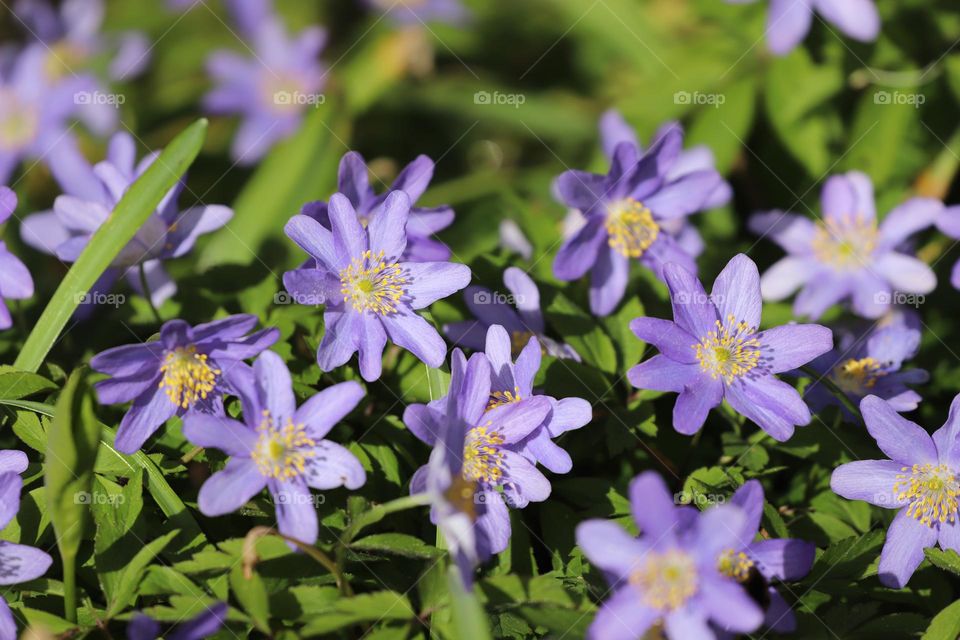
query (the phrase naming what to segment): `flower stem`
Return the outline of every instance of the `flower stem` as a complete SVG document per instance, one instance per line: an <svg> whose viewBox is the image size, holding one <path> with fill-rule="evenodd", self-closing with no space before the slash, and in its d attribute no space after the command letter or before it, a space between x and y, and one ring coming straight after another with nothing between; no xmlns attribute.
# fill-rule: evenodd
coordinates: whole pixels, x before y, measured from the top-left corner
<svg viewBox="0 0 960 640"><path fill-rule="evenodd" d="M64 607L64 615L65 619L72 623L77 623L76 586L76 560L75 556L68 554L62 555L63 577Z"/></svg>
<svg viewBox="0 0 960 640"><path fill-rule="evenodd" d="M139 278L143 294L152 312L157 323L162 324L163 320L153 302L152 298L152 294L145 271L145 266L143 262L141 262L138 267L139 271Z"/></svg>

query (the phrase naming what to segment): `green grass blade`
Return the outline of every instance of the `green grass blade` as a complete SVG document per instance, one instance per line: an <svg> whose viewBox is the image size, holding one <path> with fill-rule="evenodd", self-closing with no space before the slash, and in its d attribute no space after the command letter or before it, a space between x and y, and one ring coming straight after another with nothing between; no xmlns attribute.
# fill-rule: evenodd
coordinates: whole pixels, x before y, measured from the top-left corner
<svg viewBox="0 0 960 640"><path fill-rule="evenodd" d="M186 171L198 154L205 138L207 121L202 119L189 126L170 143L150 167L125 193L108 219L93 236L76 263L72 266L45 309L16 360L15 365L19 369L36 372L78 305L81 296L89 290L154 211L164 196Z"/></svg>

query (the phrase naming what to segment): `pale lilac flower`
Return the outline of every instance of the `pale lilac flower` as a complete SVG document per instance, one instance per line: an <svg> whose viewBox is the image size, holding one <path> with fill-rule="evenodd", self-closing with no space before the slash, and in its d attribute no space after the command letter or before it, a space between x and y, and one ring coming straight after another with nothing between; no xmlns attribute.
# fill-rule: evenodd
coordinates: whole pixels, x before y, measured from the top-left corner
<svg viewBox="0 0 960 640"><path fill-rule="evenodd" d="M93 179L86 189L88 196L79 196L68 193L56 198L53 209L28 216L21 227L23 241L38 250L55 255L64 262L76 262L94 234L106 220L127 190L159 156L159 152L153 152L137 163L135 143L131 135L122 132L114 135L109 144L106 160L96 164L92 170ZM181 257L191 251L198 237L223 227L233 216L232 209L221 205L198 206L182 211L176 202L185 184L182 179L166 195L157 208L100 279L95 291L109 290L119 277L125 277L136 293L144 294L140 274L140 265L144 269L153 304L159 306L177 291L176 285L163 267L163 261Z"/></svg>
<svg viewBox="0 0 960 640"><path fill-rule="evenodd" d="M835 349L811 362L810 368L827 377L856 404L869 394L885 399L898 412L912 411L917 408L922 396L907 386L922 384L928 381L929 373L921 368L902 369L905 362L916 355L919 349L921 336L919 319L915 314L903 311L892 314L866 331L834 330L838 345ZM854 418L829 389L815 381L806 388L804 396L812 411L816 412L828 405L839 405L848 419Z"/></svg>
<svg viewBox="0 0 960 640"><path fill-rule="evenodd" d="M465 287L470 279L470 269L464 265L445 262L403 262L410 205L410 197L404 191L394 191L388 195L379 211L364 228L349 198L338 193L331 197L328 208L331 231L314 219L303 215L294 216L285 227L286 234L314 259L314 265L284 273L283 279L286 289L297 303L312 305L324 304L324 335L317 354L318 364L323 371L330 371L346 363L358 350L361 376L369 382L378 379L382 372L382 354L388 339L409 351L430 367L441 367L446 355L446 345L434 326L415 312Z"/></svg>
<svg viewBox="0 0 960 640"><path fill-rule="evenodd" d="M690 272L675 264L666 265L664 272L673 307L674 321L645 317L635 319L629 326L640 339L658 348L660 354L632 368L627 375L634 387L679 393L673 412L673 426L679 432L690 436L702 427L710 410L725 400L739 413L753 421L776 440L785 441L792 436L796 425L806 425L811 419L810 411L795 388L779 380L775 374L792 371L832 348L832 334L828 328L813 324L790 324L759 331L762 307L759 276L756 266L747 256L740 254L732 259L715 280L712 293L708 296L699 280Z"/></svg>
<svg viewBox="0 0 960 640"><path fill-rule="evenodd" d="M773 211L756 215L750 221L750 229L761 236L768 236L789 253L764 273L761 283L764 300L781 301L801 289L794 302L794 314L817 319L831 306L849 298L854 312L863 317L880 318L900 296L929 294L936 286L936 277L930 267L906 251L904 246L914 234L932 225L945 209L942 202L929 198L912 198L894 209L878 225L872 184L869 177L858 171L827 179L821 197L823 219L816 222L805 217L780 211Z"/></svg>
<svg viewBox="0 0 960 640"><path fill-rule="evenodd" d="M8 250L4 242L0 240L0 331L12 327L12 318L6 304L7 299L24 299L32 297L34 290L34 284L31 276L26 266ZM17 205L17 198L15 193L6 186L0 186L0 225L4 224L11 216Z"/></svg>
<svg viewBox="0 0 960 640"><path fill-rule="evenodd" d="M581 523L576 530L577 542L592 565L603 571L611 585L611 594L601 606L587 632L587 640L640 640L656 624L669 640L712 640L717 637L712 626L728 632L749 633L760 627L764 619L764 613L737 581L720 570L718 560L728 549L740 549L754 537L755 529L749 532L747 540L741 538L747 528L747 518L741 509L732 505L723 505L698 513L689 507L678 508L662 479L654 472L644 472L631 482L629 492L632 515L642 535L635 538L613 521L594 519Z"/></svg>
<svg viewBox="0 0 960 640"><path fill-rule="evenodd" d="M712 169L694 171L678 177L670 175L681 151L683 134L677 125L666 128L643 155L632 142L621 142L614 150L609 173L604 176L570 170L558 177L553 188L564 204L581 212L585 218L583 225L564 241L553 264L554 276L563 281L576 280L590 271L590 308L595 315L609 315L621 301L627 287L631 260L638 260L661 278L664 264L675 261L691 271L697 270L694 259L665 228L704 208L707 201L722 182L720 175Z"/></svg>
<svg viewBox="0 0 960 640"><path fill-rule="evenodd" d="M389 193L393 191L403 191L408 195L412 205L423 195L433 177L434 163L428 156L420 155L402 170L390 188L378 195L370 185L366 163L359 153L351 151L344 155L339 165L338 182L338 191L350 200L363 226L367 226L372 218L379 214ZM446 228L453 222L455 214L452 208L444 205L431 208L411 206L406 227L407 244L404 254L404 259L415 262L446 261L451 257L451 249L435 238L435 234ZM301 213L317 220L326 228L330 228L328 205L325 201L315 201L304 204Z"/></svg>
<svg viewBox="0 0 960 640"><path fill-rule="evenodd" d="M771 0L766 30L766 37L770 51L777 55L784 55L790 52L805 39L813 23L815 13L828 23L827 28L831 30L835 28L848 37L865 43L876 40L880 32L880 17L873 0ZM743 4L754 0L726 0L731 3Z"/></svg>
<svg viewBox="0 0 960 640"><path fill-rule="evenodd" d="M545 324L540 305L540 294L537 285L524 271L516 267L508 267L504 273L504 284L510 293L509 297L481 286L468 286L463 294L467 306L476 319L452 323L444 326L444 334L454 343L476 350L483 349L486 343L488 328L499 324L509 333L514 355L519 354L531 337L535 336L547 354L555 357L572 359L579 362L581 356L570 346L545 335Z"/></svg>
<svg viewBox="0 0 960 640"><path fill-rule="evenodd" d="M198 499L199 509L207 516L225 515L234 512L264 489L269 489L276 506L279 532L308 545L316 544L319 526L315 503L309 489L328 490L343 486L352 490L365 484L366 474L359 460L344 447L325 438L332 428L355 408L365 394L362 386L352 380L331 386L313 396L298 408L289 371L280 356L267 350L257 358L252 371L245 367L231 369L226 376L242 402L244 423L219 415L192 413L184 418L184 436L195 446L220 449L230 456L225 468L211 476L201 488Z"/></svg>
<svg viewBox="0 0 960 640"><path fill-rule="evenodd" d="M115 445L120 452L131 454L138 450L157 429L176 414L182 416L196 412L223 414L223 394L235 392L224 376L232 369L243 366L242 361L256 356L277 341L280 332L275 327L250 334L259 319L252 315L235 315L220 320L191 327L183 320L173 320L162 325L158 341L111 348L92 358L90 364L93 369L112 377L95 384L100 404L133 403L118 427Z"/></svg>
<svg viewBox="0 0 960 640"><path fill-rule="evenodd" d="M878 569L880 583L891 588L903 588L924 558L924 549L939 545L942 549L960 552L960 524L958 520L958 499L960 495L960 396L954 397L947 422L931 436L919 425L902 417L887 402L876 396L866 396L859 405L867 430L890 460L859 460L842 465L832 472L831 487L834 492L847 499L865 501L876 506L899 510L888 530Z"/></svg>
<svg viewBox="0 0 960 640"><path fill-rule="evenodd" d="M525 260L530 260L533 254L533 247L518 224L512 219L506 218L500 221L498 229L500 246L509 252L515 253L519 255Z"/></svg>
<svg viewBox="0 0 960 640"><path fill-rule="evenodd" d="M225 602L219 602L205 610L192 619L175 626L173 630L162 636L162 625L145 614L136 614L128 625L126 630L128 640L157 640L162 637L168 640L205 640L218 632L222 627L227 617L228 607Z"/></svg>
<svg viewBox="0 0 960 640"><path fill-rule="evenodd" d="M52 563L52 558L44 551L28 546L0 540L0 587L27 582L38 578L44 575ZM0 451L0 530L5 529L19 511L22 486L22 480L19 474L26 470L28 462L26 455L16 450ZM14 640L18 637L16 622L4 598L0 597L0 640Z"/></svg>
<svg viewBox="0 0 960 640"><path fill-rule="evenodd" d="M207 69L216 86L204 98L204 106L213 113L239 115L242 120L231 150L233 160L246 165L253 164L265 155L276 143L293 135L300 127L305 112L321 102L326 72L318 57L326 41L326 33L322 28L313 26L305 28L295 36L290 36L268 0L232 0L228 4L246 47L245 53L223 50L214 52L208 59Z"/></svg>
<svg viewBox="0 0 960 640"><path fill-rule="evenodd" d="M442 407L408 407L403 419L413 433L435 447L430 462L419 469L412 478L410 488L412 494L427 493L432 499L431 519L440 526L445 536L452 536L456 542L450 549L468 583L474 566L507 548L511 532L508 505L521 508L549 497L551 485L530 459L519 451L522 442L543 426L551 410L550 400L543 396L533 396L518 402L507 402L491 407L491 366L485 354L475 354L467 361L459 350L453 350L450 388Z"/></svg>

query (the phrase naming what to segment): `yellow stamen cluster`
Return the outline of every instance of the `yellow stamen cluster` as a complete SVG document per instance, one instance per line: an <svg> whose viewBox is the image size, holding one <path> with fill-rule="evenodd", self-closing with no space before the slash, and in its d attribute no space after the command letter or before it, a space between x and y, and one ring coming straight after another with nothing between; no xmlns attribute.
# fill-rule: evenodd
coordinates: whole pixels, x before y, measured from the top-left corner
<svg viewBox="0 0 960 640"><path fill-rule="evenodd" d="M825 222L818 222L816 232L812 244L814 255L822 262L838 269L858 269L868 264L872 253L877 243L878 231L875 219L868 219L860 213L836 218L830 218Z"/></svg>
<svg viewBox="0 0 960 640"><path fill-rule="evenodd" d="M754 566L754 562L743 552L736 552L732 549L728 549L720 555L718 562L718 569L721 573L734 579L742 583L747 581Z"/></svg>
<svg viewBox="0 0 960 640"><path fill-rule="evenodd" d="M459 511L468 515L471 520L475 521L477 517L475 496L477 487L477 483L460 476L454 478L450 486L445 493L446 499Z"/></svg>
<svg viewBox="0 0 960 640"><path fill-rule="evenodd" d="M462 472L463 478L468 481L496 484L502 479L503 475L502 467L504 455L500 448L504 443L504 438L500 432L489 428L490 422L485 425L475 427L469 431L466 437L464 448Z"/></svg>
<svg viewBox="0 0 960 640"><path fill-rule="evenodd" d="M649 552L641 567L630 574L629 581L641 590L645 604L659 610L673 610L679 608L691 597L696 594L698 587L698 577L695 561L691 556L681 550L671 550L661 553Z"/></svg>
<svg viewBox="0 0 960 640"><path fill-rule="evenodd" d="M653 218L651 211L640 202L631 198L627 198L613 203L609 208L605 227L608 234L608 245L627 258L639 258L653 243L657 238L660 232L660 228Z"/></svg>
<svg viewBox="0 0 960 640"><path fill-rule="evenodd" d="M20 99L12 90L0 88L0 149L7 150L18 150L32 141L36 136L39 124L39 117L34 109L23 103Z"/></svg>
<svg viewBox="0 0 960 640"><path fill-rule="evenodd" d="M341 291L345 301L351 303L356 311L361 312L368 310L380 315L388 315L397 311L397 305L406 291L404 287L408 282L398 262L386 262L383 251L375 254L368 250L364 252L361 258L355 258L350 265L340 271Z"/></svg>
<svg viewBox="0 0 960 640"><path fill-rule="evenodd" d="M501 406L513 403L519 402L522 400L519 387L514 387L514 391L496 391L492 392L487 407L488 411Z"/></svg>
<svg viewBox="0 0 960 640"><path fill-rule="evenodd" d="M294 423L290 417L281 425L277 425L268 412L264 411L263 420L258 428L259 437L251 455L252 460L256 463L262 475L272 478L287 480L300 476L305 472L306 461L316 455L314 449L316 442L307 435L304 425Z"/></svg>
<svg viewBox="0 0 960 640"><path fill-rule="evenodd" d="M716 329L710 332L693 346L702 370L709 373L715 379L722 376L729 385L735 378L743 376L758 365L760 358L760 342L756 335L756 328L748 326L744 321L739 321L730 313L725 324L716 320Z"/></svg>
<svg viewBox="0 0 960 640"><path fill-rule="evenodd" d="M831 376L836 384L845 392L861 394L874 387L878 379L886 374L883 364L870 357L857 359L851 358L834 368Z"/></svg>
<svg viewBox="0 0 960 640"><path fill-rule="evenodd" d="M205 399L214 389L221 371L210 366L207 354L199 353L194 345L179 347L167 352L160 370L164 375L158 387L164 390L171 402L185 410L201 399Z"/></svg>
<svg viewBox="0 0 960 640"><path fill-rule="evenodd" d="M900 469L903 473L897 475L893 490L896 498L901 501L909 501L906 514L931 528L938 523L955 522L958 510L958 495L960 495L960 483L953 471L943 464L936 465L928 463L922 465L918 464Z"/></svg>

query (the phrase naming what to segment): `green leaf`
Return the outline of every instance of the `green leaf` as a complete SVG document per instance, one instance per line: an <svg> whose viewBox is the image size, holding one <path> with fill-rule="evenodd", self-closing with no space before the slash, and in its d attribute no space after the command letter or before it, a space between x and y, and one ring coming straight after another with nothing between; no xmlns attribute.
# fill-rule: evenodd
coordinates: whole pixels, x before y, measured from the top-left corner
<svg viewBox="0 0 960 640"><path fill-rule="evenodd" d="M93 402L84 385L82 371L78 370L73 372L58 400L47 443L44 467L44 482L49 516L57 536L57 543L64 566L65 602L65 618L76 621L75 578L75 561L84 533L84 517L91 490L94 466L100 435L100 424L93 411Z"/></svg>
<svg viewBox="0 0 960 640"><path fill-rule="evenodd" d="M492 638L489 628L488 620L483 608L472 591L468 591L464 588L463 583L456 566L451 565L448 570L447 581L448 587L451 597L453 625L457 633L457 637L466 640L488 640Z"/></svg>
<svg viewBox="0 0 960 640"><path fill-rule="evenodd" d="M934 566L951 572L960 576L960 556L954 550L944 550L934 547L924 549L925 556Z"/></svg>
<svg viewBox="0 0 960 640"><path fill-rule="evenodd" d="M116 582L115 595L109 605L107 613L108 617L113 617L135 602L137 589L149 565L177 535L178 531L174 530L152 540L140 548L131 560L121 569Z"/></svg>
<svg viewBox="0 0 960 640"><path fill-rule="evenodd" d="M252 571L249 577L245 576L243 564L236 564L230 572L230 584L231 590L241 605L243 609L251 618L258 629L269 635L270 604L266 584L256 571Z"/></svg>
<svg viewBox="0 0 960 640"><path fill-rule="evenodd" d="M139 547L140 538L133 533L132 528L143 509L142 484L142 473L137 472L125 486L120 488L112 483L96 478L89 503L97 529L95 539L95 556L98 570L97 574L104 592L109 602L114 602L117 598L118 585L123 574L123 568L133 557Z"/></svg>
<svg viewBox="0 0 960 640"><path fill-rule="evenodd" d="M562 294L558 293L550 303L546 311L546 315L563 339L579 353L585 362L607 373L615 373L617 366L616 352L611 339L603 330L601 324L593 317L582 310Z"/></svg>
<svg viewBox="0 0 960 640"><path fill-rule="evenodd" d="M392 591L381 591L337 600L328 607L308 614L306 624L300 633L304 638L320 636L357 623L397 620L413 620L416 615L406 596Z"/></svg>
<svg viewBox="0 0 960 640"><path fill-rule="evenodd" d="M26 371L21 371L9 366L0 366L0 399L11 400L20 399L42 391L56 389L57 385L42 376Z"/></svg>
<svg viewBox="0 0 960 640"><path fill-rule="evenodd" d="M960 635L960 599L951 604L941 611L934 617L926 631L922 637L922 640L956 640Z"/></svg>
<svg viewBox="0 0 960 640"><path fill-rule="evenodd" d="M199 152L205 136L208 121L201 119L191 125L177 136L142 175L126 191L107 220L95 233L78 259L65 276L31 332L15 362L17 368L32 372L37 370L79 304L82 296L86 294L157 208L163 198L187 170Z"/></svg>
<svg viewBox="0 0 960 640"><path fill-rule="evenodd" d="M427 544L418 538L409 535L397 533L384 533L371 535L355 542L351 545L351 549L375 552L382 552L405 557L420 559L429 559L443 555L443 551Z"/></svg>

